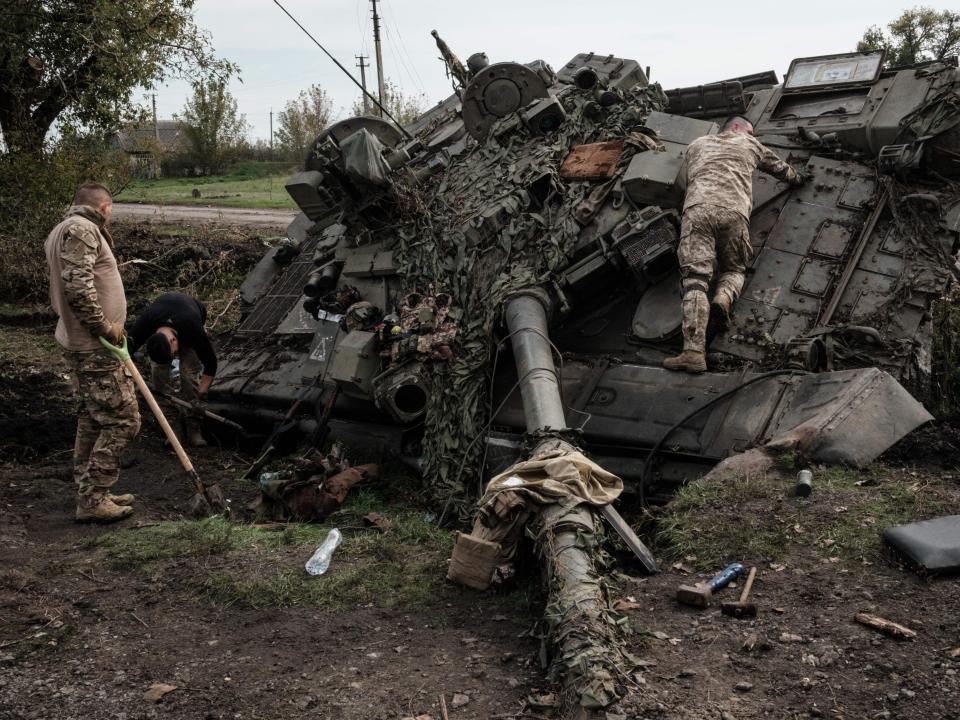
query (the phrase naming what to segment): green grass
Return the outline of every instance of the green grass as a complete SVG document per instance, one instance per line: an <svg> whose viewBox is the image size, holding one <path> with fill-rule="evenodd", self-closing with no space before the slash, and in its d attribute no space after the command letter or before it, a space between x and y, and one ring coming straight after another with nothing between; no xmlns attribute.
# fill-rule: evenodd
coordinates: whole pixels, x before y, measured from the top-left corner
<svg viewBox="0 0 960 720"><path fill-rule="evenodd" d="M861 470L841 468L814 469L813 495L806 499L791 496L794 475L775 472L729 477L708 482L697 481L682 487L659 521L658 542L665 553L676 558L696 556L695 566L711 570L734 560L756 563L786 562L793 565L840 562L850 567L878 562L885 552L881 534L886 527L948 513L957 501L955 488L933 476L923 478L877 465Z"/></svg>
<svg viewBox="0 0 960 720"><path fill-rule="evenodd" d="M297 170L296 166L280 163L242 163L235 166L225 175L205 177L168 177L156 179L136 179L114 198L119 202L140 202L154 204L190 204L237 207L265 207L292 208L296 207L284 188L286 182ZM194 188L200 192L200 198L192 196Z"/></svg>
<svg viewBox="0 0 960 720"><path fill-rule="evenodd" d="M252 608L307 606L341 608L367 603L382 607L423 605L449 589L444 581L446 561L452 549L452 534L425 520L423 510L387 505L379 492L371 489L353 493L344 508L323 524L289 524L281 531L230 522L220 517L197 521L171 521L144 528L121 530L94 538L90 545L104 549L107 563L114 571L158 573L170 562L190 565L189 577L184 583L193 595L213 604ZM330 570L323 576L311 577L302 568L308 557L333 527L340 527L344 537L334 556ZM380 512L395 524L388 534L364 526L362 516L371 511Z"/></svg>

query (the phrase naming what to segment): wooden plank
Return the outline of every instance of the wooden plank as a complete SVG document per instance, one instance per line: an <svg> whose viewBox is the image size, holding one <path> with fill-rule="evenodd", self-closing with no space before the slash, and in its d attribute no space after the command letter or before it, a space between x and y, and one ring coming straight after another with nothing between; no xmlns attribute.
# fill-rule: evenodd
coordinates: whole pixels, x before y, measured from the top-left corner
<svg viewBox="0 0 960 720"><path fill-rule="evenodd" d="M854 618L857 622L880 631L897 638L902 639L912 639L918 636L916 632L898 623L879 617L863 613L857 613Z"/></svg>

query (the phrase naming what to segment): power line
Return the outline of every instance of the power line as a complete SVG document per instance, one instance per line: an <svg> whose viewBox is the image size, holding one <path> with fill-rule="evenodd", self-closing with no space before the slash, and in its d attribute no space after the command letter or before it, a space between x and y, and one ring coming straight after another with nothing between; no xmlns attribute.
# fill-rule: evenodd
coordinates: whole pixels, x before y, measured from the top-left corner
<svg viewBox="0 0 960 720"><path fill-rule="evenodd" d="M413 136L401 126L399 122L387 111L379 101L363 89L363 87L349 71L331 54L326 49L278 0L273 0L276 5L303 31L311 41L339 67L364 94L372 100L386 117L393 121L397 127L408 139L412 140Z"/></svg>
<svg viewBox="0 0 960 720"><path fill-rule="evenodd" d="M416 88L418 85L402 56L397 45L393 40L389 27L385 26L387 41L387 49L393 61L393 65L399 69L399 79L402 83L405 76L411 87Z"/></svg>
<svg viewBox="0 0 960 720"><path fill-rule="evenodd" d="M399 25L392 14L391 8L391 14L389 19L384 15L385 19L391 22L397 35L402 53L405 55L413 72L416 77L416 83L420 91L423 95L427 94L424 82L418 71L415 63L407 48ZM389 35L389 27L388 32Z"/></svg>

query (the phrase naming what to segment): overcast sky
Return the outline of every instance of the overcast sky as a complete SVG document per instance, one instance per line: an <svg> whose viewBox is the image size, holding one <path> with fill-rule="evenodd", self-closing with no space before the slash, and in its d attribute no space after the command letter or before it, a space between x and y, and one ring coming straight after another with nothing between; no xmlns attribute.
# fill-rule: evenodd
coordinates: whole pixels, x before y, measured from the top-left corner
<svg viewBox="0 0 960 720"><path fill-rule="evenodd" d="M908 0L873 0L869 3L834 0L770 3L731 3L697 0L648 2L619 0L449 0L442 2L419 0L381 0L384 73L408 94L423 93L432 105L451 93L431 32L435 28L464 62L473 51L486 51L491 62L545 60L557 69L578 53L591 51L634 59L651 67L652 78L666 88L699 84L772 69L781 77L793 58L853 50L864 29L873 24L884 25L914 4ZM347 77L270 0L196 0L196 22L211 33L217 54L240 64L243 82L233 81L232 90L251 127L252 138L269 138L269 110L278 111L307 86L317 82L329 92L339 113L346 116L359 93ZM354 55L371 56L367 87L376 88L370 0L280 0L341 63L356 72ZM173 82L157 90L158 115L163 119L181 111L189 90L183 83Z"/></svg>

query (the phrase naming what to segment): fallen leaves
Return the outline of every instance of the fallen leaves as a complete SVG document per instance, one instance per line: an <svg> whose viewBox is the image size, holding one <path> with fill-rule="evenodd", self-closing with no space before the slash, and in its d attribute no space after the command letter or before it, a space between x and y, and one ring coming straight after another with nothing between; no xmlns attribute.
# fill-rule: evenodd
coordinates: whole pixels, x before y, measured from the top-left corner
<svg viewBox="0 0 960 720"><path fill-rule="evenodd" d="M162 700L165 695L177 689L177 686L164 683L153 683L145 693L143 697L144 701L158 703Z"/></svg>
<svg viewBox="0 0 960 720"><path fill-rule="evenodd" d="M391 520L376 512L371 512L363 516L363 520L369 525L378 528L384 533L390 532L393 528L394 524Z"/></svg>

